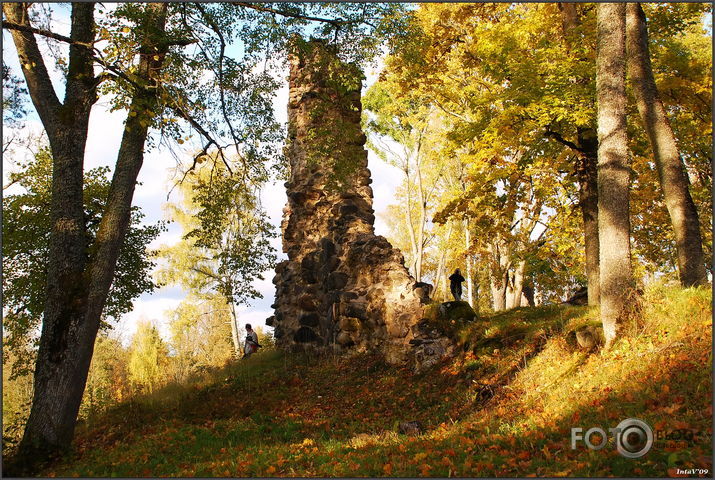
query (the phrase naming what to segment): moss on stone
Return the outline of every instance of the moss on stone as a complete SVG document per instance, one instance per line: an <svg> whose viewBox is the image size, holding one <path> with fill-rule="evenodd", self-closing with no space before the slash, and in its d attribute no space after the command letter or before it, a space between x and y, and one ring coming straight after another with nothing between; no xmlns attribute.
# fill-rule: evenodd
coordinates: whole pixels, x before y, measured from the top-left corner
<svg viewBox="0 0 715 480"><path fill-rule="evenodd" d="M430 326L436 329L441 333L450 337L454 337L459 330L468 323L476 320L477 314L467 302L463 301L452 301L454 302L436 303L431 303L423 307L423 319Z"/></svg>

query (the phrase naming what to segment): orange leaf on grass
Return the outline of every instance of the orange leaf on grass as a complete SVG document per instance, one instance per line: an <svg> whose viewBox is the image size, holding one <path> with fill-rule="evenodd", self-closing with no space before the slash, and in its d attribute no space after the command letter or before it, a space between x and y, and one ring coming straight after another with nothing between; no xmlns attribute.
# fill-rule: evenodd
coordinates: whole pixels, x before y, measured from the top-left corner
<svg viewBox="0 0 715 480"><path fill-rule="evenodd" d="M523 460L529 459L531 457L531 453L528 451L520 451L516 456L518 459Z"/></svg>

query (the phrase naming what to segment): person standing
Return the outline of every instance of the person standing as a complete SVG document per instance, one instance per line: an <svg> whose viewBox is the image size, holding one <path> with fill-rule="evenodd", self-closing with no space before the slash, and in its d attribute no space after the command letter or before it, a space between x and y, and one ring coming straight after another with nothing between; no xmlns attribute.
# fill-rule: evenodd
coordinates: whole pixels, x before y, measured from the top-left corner
<svg viewBox="0 0 715 480"><path fill-rule="evenodd" d="M450 283L450 290L456 302L461 300L462 288L461 283L465 281L465 278L461 274L458 267L453 274L449 277Z"/></svg>

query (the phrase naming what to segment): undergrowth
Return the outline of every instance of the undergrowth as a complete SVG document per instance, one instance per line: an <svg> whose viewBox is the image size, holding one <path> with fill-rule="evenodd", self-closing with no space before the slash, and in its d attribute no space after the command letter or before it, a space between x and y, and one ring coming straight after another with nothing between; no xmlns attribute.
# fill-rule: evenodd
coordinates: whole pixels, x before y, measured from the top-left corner
<svg viewBox="0 0 715 480"><path fill-rule="evenodd" d="M108 413L100 422L78 427L74 452L43 472L41 476L251 476L255 477L278 476L599 476L658 477L677 475L677 468L712 468L711 293L705 289L680 289L658 286L644 293L642 317L623 326L622 335L609 351L578 349L573 332L587 325L597 325L597 312L586 307L553 306L515 309L471 322L459 331L460 355L432 370L417 376L407 369L387 366L373 356L312 358L267 351L229 367L203 383L169 389L126 403ZM571 449L571 428L612 427L631 416L647 422L656 433L652 449L639 459L624 458L617 452L612 437L601 451L590 450L581 442ZM425 432L417 437L396 434L398 422L419 420Z"/></svg>

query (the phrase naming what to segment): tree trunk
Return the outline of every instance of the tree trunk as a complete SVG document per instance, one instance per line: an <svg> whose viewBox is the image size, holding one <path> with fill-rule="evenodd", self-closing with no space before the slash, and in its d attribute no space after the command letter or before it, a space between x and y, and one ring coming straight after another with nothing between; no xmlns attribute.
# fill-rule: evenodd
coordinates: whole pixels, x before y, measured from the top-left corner
<svg viewBox="0 0 715 480"><path fill-rule="evenodd" d="M599 245L598 226L598 189L597 178L598 144L597 132L590 128L578 128L577 137L582 153L578 158L577 173L579 184L579 201L583 222L585 257L585 264L588 293L588 304L592 306L598 305L600 301Z"/></svg>
<svg viewBox="0 0 715 480"><path fill-rule="evenodd" d="M34 464L70 442L84 387L78 389L74 376L65 374L82 364L82 352L73 348L81 338L87 287L87 280L84 274L86 262L86 241L83 202L83 164L90 110L97 99L92 60L89 49L76 45L71 45L64 103L57 98L33 34L13 30L12 34L31 98L47 133L53 157L52 200L50 211L52 226L50 238L44 317L34 377L33 403L17 458L17 467L32 469ZM77 3L72 6L70 35L73 41L89 44L94 40L93 3ZM8 20L29 27L28 4L6 4L3 10Z"/></svg>
<svg viewBox="0 0 715 480"><path fill-rule="evenodd" d="M53 231L50 247L47 297L35 375L35 391L32 406L19 451L18 459L32 459L27 466L69 446L73 435L78 412L85 386L101 315L114 274L116 263L130 220L130 209L137 176L143 161L144 145L156 104L156 77L161 67L167 46L161 41L166 17L166 4L148 4L144 27L144 37L137 77L142 83L131 102L109 194L95 241L89 250L89 264L85 259L84 229L76 226L77 218L67 219L70 212L82 219L82 190L84 143L79 133L87 131L89 109L96 99L95 91L87 88L87 82L96 85L92 72L92 61L87 49L74 45L70 47L70 63L64 109L78 109L74 115L66 114L65 120L74 127L68 131L79 135L66 140L74 145L72 161L67 161L62 154L62 142L53 141L52 126L47 127L54 158L53 191L52 197ZM73 3L72 22L72 39L90 44L94 38L93 4ZM83 98L79 109L76 97Z"/></svg>
<svg viewBox="0 0 715 480"><path fill-rule="evenodd" d="M513 279L510 296L507 300L507 309L511 308L520 307L522 303L523 284L526 261L520 261L515 269Z"/></svg>
<svg viewBox="0 0 715 480"><path fill-rule="evenodd" d="M448 249L444 248L441 253L435 278L434 291L434 296L436 296L438 289L442 282L442 277L445 276L446 270L446 264ZM449 220L447 220L448 226L447 234L446 238L448 243L452 233L453 227L453 223ZM445 289L447 289L447 283L445 280Z"/></svg>
<svg viewBox="0 0 715 480"><path fill-rule="evenodd" d="M234 348L234 356L239 359L241 355L241 346L239 336L238 317L235 306L231 300L229 300L229 304L231 313L231 324L232 340Z"/></svg>
<svg viewBox="0 0 715 480"><path fill-rule="evenodd" d="M473 300L472 307L475 312L478 316L480 312L479 311L480 291L479 286L479 270L478 265L475 261L474 270L475 271L474 278L474 283Z"/></svg>
<svg viewBox="0 0 715 480"><path fill-rule="evenodd" d="M603 3L597 5L598 42L597 61L598 137L599 141L598 158L598 191L601 303L601 317L607 349L611 345L617 334L618 325L633 288L632 270L630 254L629 190L630 176L626 128L625 55L625 4Z"/></svg>
<svg viewBox="0 0 715 480"><path fill-rule="evenodd" d="M508 260L509 255L505 248L502 248L499 243L501 241L498 239L491 243L490 248L492 259L492 273L490 276L490 287L492 295L492 303L494 311L500 311L506 309L506 296L509 283L509 271L512 263Z"/></svg>
<svg viewBox="0 0 715 480"><path fill-rule="evenodd" d="M422 179L421 167L419 159L419 150L416 165L417 183L419 199L419 214L417 234L417 256L415 264L416 281L420 282L421 280L424 251L424 236L426 212L426 203Z"/></svg>
<svg viewBox="0 0 715 480"><path fill-rule="evenodd" d="M505 310L506 306L506 296L508 280L508 272L504 272L497 278L492 278L491 281L492 301L493 309L496 312Z"/></svg>
<svg viewBox="0 0 715 480"><path fill-rule="evenodd" d="M474 303L473 292L472 262L472 255L468 252L471 247L471 240L469 224L469 219L465 217L465 248L467 252L466 255L466 272L467 294L467 301L472 307Z"/></svg>
<svg viewBox="0 0 715 480"><path fill-rule="evenodd" d="M698 213L688 188L688 180L684 164L681 160L675 137L668 119L655 82L650 59L646 18L640 3L627 3L627 31L628 71L637 106L652 148L667 209L673 226L676 242L678 268L682 287L688 287L706 284L707 280Z"/></svg>
<svg viewBox="0 0 715 480"><path fill-rule="evenodd" d="M582 214L584 237L585 264L588 292L588 304L592 306L599 305L600 298L598 223L598 193L597 180L598 138L595 129L587 127L577 127L577 161L576 170L579 189L579 204ZM577 40L574 34L580 23L575 3L559 3L565 40L567 47Z"/></svg>
<svg viewBox="0 0 715 480"><path fill-rule="evenodd" d="M407 197L406 215L407 217L407 226L411 245L412 257L412 272L414 275L417 282L421 281L421 280L417 273L417 260L418 256L417 245L417 241L412 216L412 212L411 208L412 204L412 187L410 182L409 167L407 165L403 171L404 171L406 179Z"/></svg>

